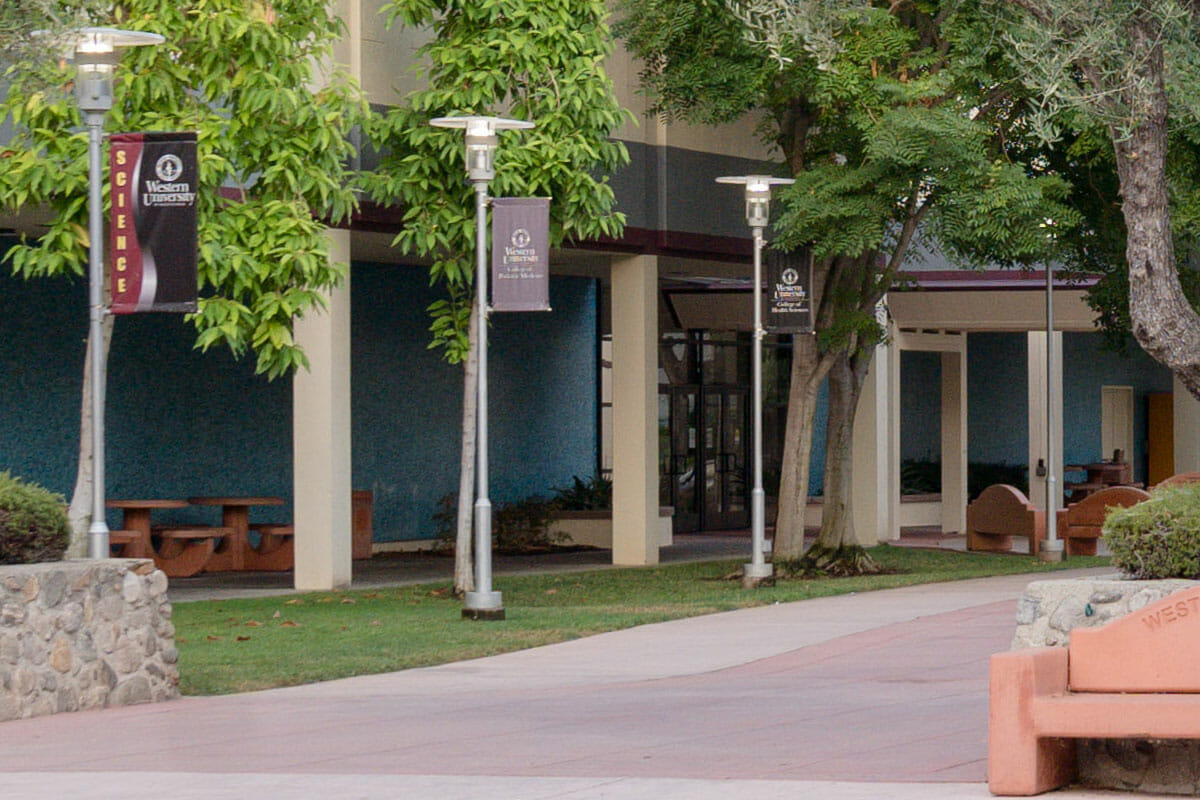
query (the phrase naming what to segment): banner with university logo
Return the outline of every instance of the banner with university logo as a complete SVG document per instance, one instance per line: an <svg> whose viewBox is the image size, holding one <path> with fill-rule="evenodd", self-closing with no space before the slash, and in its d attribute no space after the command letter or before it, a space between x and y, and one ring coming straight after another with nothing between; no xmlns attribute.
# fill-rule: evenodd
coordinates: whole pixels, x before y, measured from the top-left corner
<svg viewBox="0 0 1200 800"><path fill-rule="evenodd" d="M814 311L811 300L813 266L811 249L806 247L790 252L767 250L766 258L767 291L765 297L766 306L764 318L764 329L776 333L812 333L814 328Z"/></svg>
<svg viewBox="0 0 1200 800"><path fill-rule="evenodd" d="M197 237L196 206L198 175L195 133L188 132L172 133L151 132L118 134L110 136L111 222L110 226L112 314L143 312L193 312L197 310Z"/></svg>
<svg viewBox="0 0 1200 800"><path fill-rule="evenodd" d="M496 311L549 311L549 198L495 198L493 202L492 291L491 310Z"/></svg>

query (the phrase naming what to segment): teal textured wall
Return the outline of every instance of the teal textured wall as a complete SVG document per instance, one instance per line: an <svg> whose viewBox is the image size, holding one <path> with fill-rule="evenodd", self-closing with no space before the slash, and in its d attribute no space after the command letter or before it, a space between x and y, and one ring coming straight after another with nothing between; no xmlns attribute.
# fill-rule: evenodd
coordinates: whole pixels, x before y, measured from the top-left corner
<svg viewBox="0 0 1200 800"><path fill-rule="evenodd" d="M1133 343L1125 356L1104 349L1099 335L1084 333L1065 333L1063 337L1064 402L1064 459L1066 463L1089 463L1112 454L1101 453L1101 387L1107 385L1128 385L1134 388L1134 451L1131 457L1136 480L1145 481L1146 393L1172 391L1171 372L1155 362ZM1023 333L979 333L968 336L969 461L976 462L1024 464L1028 456L1028 411L1027 336Z"/></svg>
<svg viewBox="0 0 1200 800"><path fill-rule="evenodd" d="M256 510L253 519L291 518L292 472L291 381L255 377L251 358L235 361L225 350L193 351L194 331L178 315L138 315L117 318L109 365L107 486L109 497L183 497L201 494L266 494L286 497L288 507ZM352 281L352 327L354 487L376 491L375 539L431 537L436 498L457 488L461 372L426 349L428 321L424 309L434 298L421 269L355 264ZM552 313L495 315L492 333L492 498L498 501L523 497L568 482L572 474L591 475L596 465L596 284L588 279L555 278L551 286ZM76 471L81 380L87 322L85 282L65 279L25 282L0 274L0 466L69 496ZM155 519L215 521L215 509L184 509ZM109 526L119 526L119 514L109 514Z"/></svg>
<svg viewBox="0 0 1200 800"><path fill-rule="evenodd" d="M386 265L356 264L352 275L353 331L354 486L375 492L375 538L380 541L432 537L437 499L458 488L462 382L462 366L446 364L437 352L427 348L429 319L425 309L436 297L423 270ZM553 487L569 484L572 475L592 476L597 464L596 284L592 279L554 278L551 282L551 313L493 313L489 336L489 379L490 496L493 503L549 493Z"/></svg>

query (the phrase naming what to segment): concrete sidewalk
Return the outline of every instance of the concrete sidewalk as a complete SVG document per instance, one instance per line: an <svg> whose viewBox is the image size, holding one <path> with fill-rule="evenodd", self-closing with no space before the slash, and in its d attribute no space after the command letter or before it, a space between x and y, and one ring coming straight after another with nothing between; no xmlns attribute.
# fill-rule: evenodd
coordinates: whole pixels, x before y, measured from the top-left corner
<svg viewBox="0 0 1200 800"><path fill-rule="evenodd" d="M988 656L1009 646L1017 598L1030 576L1010 576L811 600L662 623L474 661L270 691L38 718L0 725L0 787L5 798L104 798L147 794L175 798L401 797L406 798L830 798L985 798ZM1108 795L1069 790L1055 795L1081 799Z"/></svg>

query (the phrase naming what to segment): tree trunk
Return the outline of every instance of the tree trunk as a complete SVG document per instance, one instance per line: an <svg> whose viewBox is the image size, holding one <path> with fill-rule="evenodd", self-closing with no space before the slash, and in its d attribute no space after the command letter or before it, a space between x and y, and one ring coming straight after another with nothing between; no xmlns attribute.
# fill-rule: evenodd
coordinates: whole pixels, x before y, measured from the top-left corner
<svg viewBox="0 0 1200 800"><path fill-rule="evenodd" d="M478 367L478 304L472 304L468 331L469 349L467 357L463 363L464 377L460 475L458 498L454 577L454 593L460 596L474 589L474 581L472 557L473 550L472 543L476 446Z"/></svg>
<svg viewBox="0 0 1200 800"><path fill-rule="evenodd" d="M798 559L804 552L804 517L808 494L814 414L819 387L833 360L819 353L815 336L796 334L794 338L790 388L776 523L773 546L773 556L776 561Z"/></svg>
<svg viewBox="0 0 1200 800"><path fill-rule="evenodd" d="M852 448L854 422L857 406L872 358L874 347L839 354L829 373L829 410L827 430L822 524L816 540L803 559L802 569L837 575L848 575L878 572L879 567L858 542L855 534L853 514L850 502L853 493Z"/></svg>
<svg viewBox="0 0 1200 800"><path fill-rule="evenodd" d="M93 464L93 430L94 420L92 415L91 394L92 381L91 372L91 355L94 344L89 331L85 352L82 387L79 457L76 480L68 510L68 516L71 528L71 538L65 555L69 558L86 558L88 546L88 531L92 520ZM102 360L107 363L113 334L114 318L107 314L102 317Z"/></svg>
<svg viewBox="0 0 1200 800"><path fill-rule="evenodd" d="M1153 31L1139 29L1133 34L1146 42L1145 52L1151 53L1143 68L1144 89L1130 100L1147 109L1143 121L1125 136L1117 129L1112 130L1122 201L1122 212L1126 223L1132 331L1139 344L1155 359L1172 370L1194 396L1200 399L1200 318L1184 296L1179 280L1171 233L1166 169L1168 104L1164 82L1164 63L1161 43L1149 45Z"/></svg>

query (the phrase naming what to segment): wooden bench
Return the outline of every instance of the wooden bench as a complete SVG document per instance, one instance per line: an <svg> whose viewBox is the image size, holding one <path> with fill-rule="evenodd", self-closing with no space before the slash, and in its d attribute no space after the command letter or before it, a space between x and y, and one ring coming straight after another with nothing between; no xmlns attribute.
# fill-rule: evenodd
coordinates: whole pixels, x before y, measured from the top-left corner
<svg viewBox="0 0 1200 800"><path fill-rule="evenodd" d="M283 571L291 569L294 565L294 539L295 529L293 524L261 523L250 523L249 530L259 535L259 542L254 546L247 549L245 563L245 568L250 570L269 571Z"/></svg>
<svg viewBox="0 0 1200 800"><path fill-rule="evenodd" d="M142 554L139 546L143 538L140 532L131 530L109 530L109 545L114 558L140 558L149 557L149 554Z"/></svg>
<svg viewBox="0 0 1200 800"><path fill-rule="evenodd" d="M1188 472L1186 473L1178 473L1167 478L1162 481L1153 488L1184 485L1197 482L1200 482L1200 472Z"/></svg>
<svg viewBox="0 0 1200 800"><path fill-rule="evenodd" d="M154 558L156 566L169 577L188 577L199 573L208 563L214 552L217 541L233 534L232 528L220 526L181 525L179 526L156 526L152 528L152 535L160 540Z"/></svg>
<svg viewBox="0 0 1200 800"><path fill-rule="evenodd" d="M1012 536L1026 537L1029 542L1029 554L1038 554L1039 543L1045 536L1045 516L1043 511L1036 509L1018 488L1006 484L995 484L988 487L967 507L967 550L998 552L1012 551Z"/></svg>
<svg viewBox="0 0 1200 800"><path fill-rule="evenodd" d="M1065 543L1067 555L1095 555L1104 521L1110 509L1117 507L1125 508L1149 499L1149 492L1128 485L1103 489L1057 512L1057 534Z"/></svg>
<svg viewBox="0 0 1200 800"><path fill-rule="evenodd" d="M1059 788L1076 777L1076 738L1200 739L1200 589L1196 587L1176 593L1101 627L1072 629L1068 647L1031 648L992 655L990 668L989 711L989 789L997 795L1033 795Z"/></svg>

